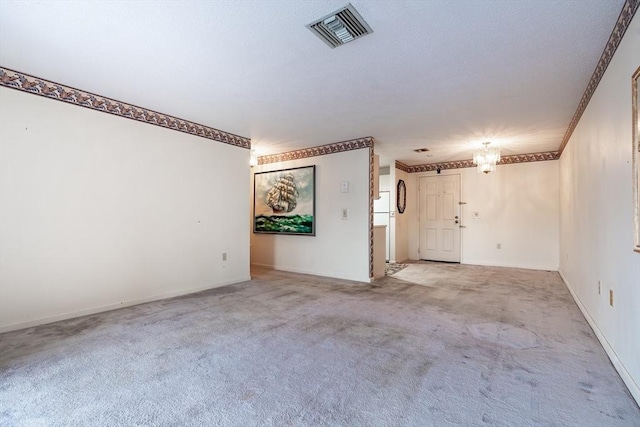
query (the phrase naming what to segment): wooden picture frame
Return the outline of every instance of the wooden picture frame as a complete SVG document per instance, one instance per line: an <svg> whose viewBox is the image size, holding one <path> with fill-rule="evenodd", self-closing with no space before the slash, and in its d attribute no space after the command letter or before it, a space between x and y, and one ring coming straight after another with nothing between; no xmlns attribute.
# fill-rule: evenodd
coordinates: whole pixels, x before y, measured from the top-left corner
<svg viewBox="0 0 640 427"><path fill-rule="evenodd" d="M254 173L254 207L253 232L258 233L315 236L316 230L315 205L315 165L302 167Z"/></svg>
<svg viewBox="0 0 640 427"><path fill-rule="evenodd" d="M639 110L640 106L640 66L632 76L632 163L633 167L632 172L633 203L634 209L634 250L640 253L640 114Z"/></svg>
<svg viewBox="0 0 640 427"><path fill-rule="evenodd" d="M403 214L406 208L406 186L404 180L400 179L397 184L396 199L396 207L399 214Z"/></svg>

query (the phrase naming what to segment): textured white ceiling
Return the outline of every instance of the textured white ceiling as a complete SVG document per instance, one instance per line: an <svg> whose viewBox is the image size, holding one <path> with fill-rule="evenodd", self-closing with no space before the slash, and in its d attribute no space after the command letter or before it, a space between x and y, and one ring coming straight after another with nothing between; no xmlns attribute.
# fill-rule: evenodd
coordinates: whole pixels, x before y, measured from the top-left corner
<svg viewBox="0 0 640 427"><path fill-rule="evenodd" d="M372 135L383 166L396 159L411 164L468 159L484 139L501 145L504 155L557 150L621 10L624 0L496 1L401 1L351 0L375 33L331 50L304 26L346 4L347 0L305 1L219 1L103 2L21 1L1 0L0 5L0 65L74 87L251 138L260 153L269 154ZM411 152L420 147L430 147L432 157Z"/></svg>

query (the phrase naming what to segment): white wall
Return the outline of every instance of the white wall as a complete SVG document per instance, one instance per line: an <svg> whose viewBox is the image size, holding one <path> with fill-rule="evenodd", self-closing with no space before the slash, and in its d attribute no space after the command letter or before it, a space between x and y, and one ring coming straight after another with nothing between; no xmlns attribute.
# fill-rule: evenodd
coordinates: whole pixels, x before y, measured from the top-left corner
<svg viewBox="0 0 640 427"><path fill-rule="evenodd" d="M279 235L267 234L251 234L251 263L281 270L368 282L369 278L369 149L357 150L253 167L251 172L257 172L312 165L316 165L316 236ZM349 181L349 193L341 193L340 187L341 181ZM341 220L342 207L349 209L349 220Z"/></svg>
<svg viewBox="0 0 640 427"><path fill-rule="evenodd" d="M442 174L459 174L461 178L461 201L466 202L461 211L462 224L467 227L462 230L461 263L548 270L558 270L559 236L559 161L545 161L518 164L500 165L495 172L486 175L477 173L475 168L444 170ZM436 175L435 172L409 174L408 199L409 221L410 225L409 238L410 257L415 260L418 256L417 182L420 176ZM479 218L472 219L473 211L479 211ZM501 249L497 249L497 244L501 244Z"/></svg>
<svg viewBox="0 0 640 427"><path fill-rule="evenodd" d="M249 150L0 87L0 331L5 331L249 279L249 204L247 199ZM228 252L228 261L222 262L221 252Z"/></svg>
<svg viewBox="0 0 640 427"><path fill-rule="evenodd" d="M400 263L406 261L410 258L409 251L409 233L412 226L411 218L413 206L416 202L415 197L412 198L413 193L410 188L412 184L409 174L399 169L394 168L395 176L395 182L392 186L392 202L394 207L395 213L395 260ZM400 179L404 180L407 187L407 205L404 213L400 214L397 210L396 201L397 184Z"/></svg>
<svg viewBox="0 0 640 427"><path fill-rule="evenodd" d="M560 270L568 286L636 400L640 403L640 253L633 252L632 168L631 76L640 64L640 14L636 14L561 157L561 201ZM614 291L614 306L609 306L609 289ZM602 293L598 294L598 280L602 283Z"/></svg>

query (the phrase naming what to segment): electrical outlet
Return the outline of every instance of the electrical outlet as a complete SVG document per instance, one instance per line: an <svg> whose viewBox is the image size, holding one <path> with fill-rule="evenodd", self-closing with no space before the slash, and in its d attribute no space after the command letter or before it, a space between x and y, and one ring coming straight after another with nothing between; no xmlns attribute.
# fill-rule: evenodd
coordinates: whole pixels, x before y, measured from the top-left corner
<svg viewBox="0 0 640 427"><path fill-rule="evenodd" d="M349 210L347 208L343 208L342 211L342 220L348 220L349 218Z"/></svg>
<svg viewBox="0 0 640 427"><path fill-rule="evenodd" d="M497 243L496 247L497 249L501 249L501 243Z"/></svg>
<svg viewBox="0 0 640 427"><path fill-rule="evenodd" d="M222 261L227 261L227 254L228 253L224 252L222 254Z"/></svg>
<svg viewBox="0 0 640 427"><path fill-rule="evenodd" d="M613 306L613 298L614 298L613 294L613 290L610 289L609 294L609 302L610 306L614 307Z"/></svg>
<svg viewBox="0 0 640 427"><path fill-rule="evenodd" d="M598 280L598 293L600 296L601 292L601 282L602 281Z"/></svg>

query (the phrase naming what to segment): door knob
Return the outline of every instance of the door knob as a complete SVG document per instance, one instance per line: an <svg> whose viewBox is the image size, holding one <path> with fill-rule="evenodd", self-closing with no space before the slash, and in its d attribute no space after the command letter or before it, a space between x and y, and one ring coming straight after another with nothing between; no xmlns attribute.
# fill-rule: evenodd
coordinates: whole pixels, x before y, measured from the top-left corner
<svg viewBox="0 0 640 427"><path fill-rule="evenodd" d="M459 222L456 218L455 223L456 224L460 223Z"/></svg>

